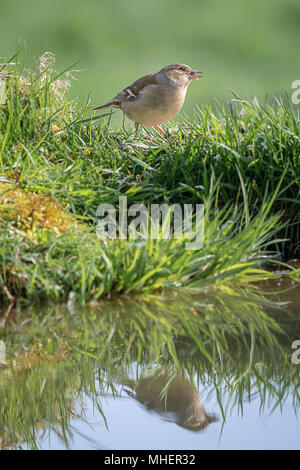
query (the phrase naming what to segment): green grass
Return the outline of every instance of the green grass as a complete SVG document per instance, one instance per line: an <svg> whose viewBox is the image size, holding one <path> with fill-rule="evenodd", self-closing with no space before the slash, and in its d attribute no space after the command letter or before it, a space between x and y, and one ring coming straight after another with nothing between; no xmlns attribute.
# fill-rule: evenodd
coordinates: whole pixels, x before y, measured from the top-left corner
<svg viewBox="0 0 300 470"><path fill-rule="evenodd" d="M1 284L15 296L64 300L72 292L83 301L117 293L144 292L164 288L179 288L199 289L210 283L250 279L256 268L266 261L267 249L278 259L294 258L299 251L299 236L300 142L299 119L289 101L279 100L272 105L246 102L236 97L232 101L229 108L205 106L197 110L194 118L185 119L181 124L164 126L170 131L166 140L153 131L143 130L138 140L124 127L118 130L111 130L107 117L97 120L88 120L93 116L86 105L82 107L68 99L63 75L53 71L53 57L49 54L39 62L39 69L24 71L21 66L3 67L2 74L11 75L6 81L6 101L0 108L0 180L2 184L0 212L1 242L0 248ZM128 197L128 205L135 203L205 203L205 244L200 250L187 251L185 240L132 240L100 241L94 231L97 207L105 201L116 205L120 195ZM67 220L64 230L46 225L42 207L36 205L37 194L52 207L57 207L58 221ZM18 210L13 210L16 203L8 188L24 194L24 213L18 195Z"/></svg>
<svg viewBox="0 0 300 470"><path fill-rule="evenodd" d="M22 296L30 299L45 298L56 300L66 300L71 293L83 302L106 295L121 293L125 294L152 291L163 288L198 290L209 284L227 281L243 282L247 280L254 280L255 276L264 277L268 274L254 270L264 262L264 257L260 250L267 244L268 238L274 231L279 218L273 217L267 220L261 213L242 230L236 226L238 215L228 211L210 221L207 216L205 224L206 232L203 249L195 250L188 250L184 239L133 241L128 240L100 241L95 234L86 231L72 232L68 231L58 236L49 231L40 234L32 241L22 232L15 230L9 225L2 228L2 244L0 250L0 261L2 268L1 284L8 286L13 295ZM229 221L230 216L235 219Z"/></svg>

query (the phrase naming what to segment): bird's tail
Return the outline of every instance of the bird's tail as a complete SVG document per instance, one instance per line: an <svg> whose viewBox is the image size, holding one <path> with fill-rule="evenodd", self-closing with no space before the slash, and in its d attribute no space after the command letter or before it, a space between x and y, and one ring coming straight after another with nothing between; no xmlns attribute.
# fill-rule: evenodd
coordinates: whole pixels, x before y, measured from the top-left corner
<svg viewBox="0 0 300 470"><path fill-rule="evenodd" d="M91 109L94 110L109 108L117 108L119 107L113 100L103 105L98 106L94 108Z"/></svg>

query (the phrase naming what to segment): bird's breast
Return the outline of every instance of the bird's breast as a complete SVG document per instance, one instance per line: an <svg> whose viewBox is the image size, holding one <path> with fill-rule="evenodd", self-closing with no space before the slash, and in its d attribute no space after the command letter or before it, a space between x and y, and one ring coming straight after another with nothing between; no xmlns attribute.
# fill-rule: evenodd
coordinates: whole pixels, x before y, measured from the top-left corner
<svg viewBox="0 0 300 470"><path fill-rule="evenodd" d="M134 101L126 102L121 103L121 108L127 117L135 122L136 122L145 126L153 126L161 124L167 121L176 115L180 110L185 100L186 90L181 91L167 87L166 88L155 85L149 85L142 90Z"/></svg>

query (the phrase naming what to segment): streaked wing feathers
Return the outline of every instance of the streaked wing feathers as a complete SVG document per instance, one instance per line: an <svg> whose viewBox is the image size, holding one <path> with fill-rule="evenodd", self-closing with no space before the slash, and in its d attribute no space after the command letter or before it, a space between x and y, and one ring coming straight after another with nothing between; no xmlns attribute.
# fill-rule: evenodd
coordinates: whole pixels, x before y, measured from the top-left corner
<svg viewBox="0 0 300 470"><path fill-rule="evenodd" d="M155 75L151 74L150 75L146 75L138 79L129 86L125 88L113 98L112 102L116 105L120 105L121 103L126 102L135 101L142 90L147 86L157 84Z"/></svg>

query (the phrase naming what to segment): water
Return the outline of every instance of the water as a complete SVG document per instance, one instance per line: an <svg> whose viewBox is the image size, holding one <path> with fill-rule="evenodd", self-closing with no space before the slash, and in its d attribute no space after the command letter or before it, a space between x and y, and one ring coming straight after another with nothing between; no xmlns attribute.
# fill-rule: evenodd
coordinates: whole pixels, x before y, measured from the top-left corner
<svg viewBox="0 0 300 470"><path fill-rule="evenodd" d="M176 450L217 449L299 449L299 395L300 347L293 349L291 344L300 338L300 285L284 279L253 288L235 289L226 287L219 291L208 291L200 296L173 294L167 297L154 296L129 299L118 299L88 306L84 309L70 303L66 306L33 306L27 310L17 309L9 319L1 339L6 346L7 366L0 369L0 444L1 448L44 449L172 449Z"/></svg>
<svg viewBox="0 0 300 470"><path fill-rule="evenodd" d="M234 406L227 418L225 426L220 418L206 429L196 433L177 426L161 417L154 412L149 412L137 402L122 393L119 398L107 397L103 399L103 410L108 423L108 428L105 427L101 414L94 409L92 400L85 396L85 419L77 418L72 420L71 424L72 438L69 444L69 449L100 449L105 450L112 449L171 449L175 450L220 449L299 449L300 423L295 414L292 397L288 396L282 410L278 408L272 412L272 403L261 412L261 399L255 398L248 403L244 403L243 414ZM66 449L65 443L53 431L39 440L39 447L43 449ZM209 399L205 400L206 407L218 413L218 401L215 392ZM228 395L223 398L228 401Z"/></svg>

